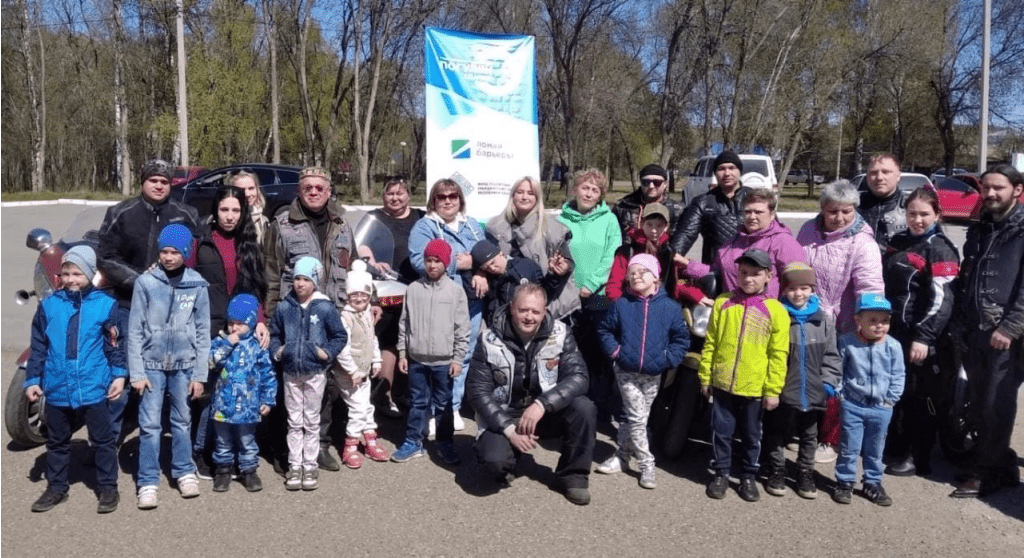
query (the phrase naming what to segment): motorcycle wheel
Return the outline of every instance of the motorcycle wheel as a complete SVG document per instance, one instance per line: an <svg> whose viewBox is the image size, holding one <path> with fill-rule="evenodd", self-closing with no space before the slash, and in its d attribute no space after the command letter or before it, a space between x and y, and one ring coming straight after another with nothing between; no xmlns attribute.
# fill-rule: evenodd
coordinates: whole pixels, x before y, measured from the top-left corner
<svg viewBox="0 0 1024 558"><path fill-rule="evenodd" d="M664 428L661 448L664 455L670 460L676 460L681 457L686 444L689 438L691 425L700 402L700 384L696 371L683 367L677 371L673 384L670 388L674 391L671 408L668 417L668 421Z"/></svg>
<svg viewBox="0 0 1024 558"><path fill-rule="evenodd" d="M26 374L25 368L20 367L9 385L5 398L4 409L5 427L13 442L26 448L36 447L46 442L46 436L44 411L45 396L33 403L26 398L22 387Z"/></svg>

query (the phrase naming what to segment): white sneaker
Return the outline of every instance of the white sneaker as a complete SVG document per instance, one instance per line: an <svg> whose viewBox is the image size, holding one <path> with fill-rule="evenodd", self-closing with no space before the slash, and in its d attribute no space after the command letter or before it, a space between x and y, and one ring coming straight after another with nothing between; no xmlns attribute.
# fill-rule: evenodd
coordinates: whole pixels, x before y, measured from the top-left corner
<svg viewBox="0 0 1024 558"><path fill-rule="evenodd" d="M606 460L597 466L596 472L603 474L616 474L621 472L625 467L625 465L620 457L616 454Z"/></svg>
<svg viewBox="0 0 1024 558"><path fill-rule="evenodd" d="M137 508L143 510L155 509L158 505L158 486L154 485L147 486L139 487Z"/></svg>
<svg viewBox="0 0 1024 558"><path fill-rule="evenodd" d="M434 417L430 417L428 424L428 436L433 438L436 434L436 420Z"/></svg>
<svg viewBox="0 0 1024 558"><path fill-rule="evenodd" d="M833 447L827 444L820 443L815 452L815 463L828 463L836 461L838 455Z"/></svg>
<svg viewBox="0 0 1024 558"><path fill-rule="evenodd" d="M187 474L177 479L178 489L182 498L193 498L199 496L200 492L198 477L194 474Z"/></svg>
<svg viewBox="0 0 1024 558"><path fill-rule="evenodd" d="M455 412L453 421L454 425L454 431L462 431L465 427L465 423L463 418L459 412Z"/></svg>

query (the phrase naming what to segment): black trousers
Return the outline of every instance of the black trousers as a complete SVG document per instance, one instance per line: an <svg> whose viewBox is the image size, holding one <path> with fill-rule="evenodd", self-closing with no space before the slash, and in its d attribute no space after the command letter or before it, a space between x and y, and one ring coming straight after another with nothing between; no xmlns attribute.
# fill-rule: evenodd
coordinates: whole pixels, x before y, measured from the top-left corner
<svg viewBox="0 0 1024 558"><path fill-rule="evenodd" d="M593 452L596 439L596 407L586 396L578 396L562 411L546 413L538 425L538 433L543 437L550 432L560 435L562 443L560 456L555 472L566 488L588 488L590 470L593 460ZM479 462L495 477L501 477L513 470L520 454L511 444L507 437L501 432L486 430L477 437L476 448Z"/></svg>
<svg viewBox="0 0 1024 558"><path fill-rule="evenodd" d="M1021 340L1014 340L1008 350L995 350L990 345L992 330L973 332L968 337L968 351L962 360L967 372L970 397L970 407L973 426L977 429L978 435L974 465L982 475L995 475L1007 470L1016 470L1016 454L1009 446L1016 416L1018 390L1024 378L1024 367L1021 362Z"/></svg>
<svg viewBox="0 0 1024 558"><path fill-rule="evenodd" d="M66 493L69 488L70 441L75 427L83 422L87 428L90 441L95 445L96 477L97 485L100 489L117 487L118 468L116 443L117 439L113 429L111 415L106 401L73 409L69 407L58 407L46 403L47 439L47 471L48 489L58 493Z"/></svg>
<svg viewBox="0 0 1024 558"><path fill-rule="evenodd" d="M781 404L775 410L766 412L763 416L764 427L764 446L768 453L768 459L766 464L774 468L780 468L785 466L785 458L783 450L789 438L790 433L795 431L799 440L799 446L797 464L801 468L814 470L815 451L817 447L818 429L818 423L824 411L811 410L806 412L788 405Z"/></svg>

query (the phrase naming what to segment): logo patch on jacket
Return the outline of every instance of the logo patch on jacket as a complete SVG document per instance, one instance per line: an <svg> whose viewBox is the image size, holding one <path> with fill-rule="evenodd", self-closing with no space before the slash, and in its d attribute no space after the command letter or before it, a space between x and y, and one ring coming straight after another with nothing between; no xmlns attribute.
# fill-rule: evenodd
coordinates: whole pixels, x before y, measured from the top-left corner
<svg viewBox="0 0 1024 558"><path fill-rule="evenodd" d="M547 361L545 365L548 370L553 370L559 365L560 359L555 358L557 359L552 359Z"/></svg>

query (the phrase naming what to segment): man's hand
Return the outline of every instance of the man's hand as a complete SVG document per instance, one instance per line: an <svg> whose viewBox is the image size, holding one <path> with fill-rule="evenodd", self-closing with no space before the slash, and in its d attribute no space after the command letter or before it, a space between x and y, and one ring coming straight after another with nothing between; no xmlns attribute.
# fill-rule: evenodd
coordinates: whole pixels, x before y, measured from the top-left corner
<svg viewBox="0 0 1024 558"><path fill-rule="evenodd" d="M26 398L31 402L35 402L39 400L43 393L41 387L37 385L33 385L26 388L25 393Z"/></svg>
<svg viewBox="0 0 1024 558"><path fill-rule="evenodd" d="M778 407L779 403L779 397L767 396L763 398L763 405L764 409L769 411L773 410Z"/></svg>
<svg viewBox="0 0 1024 558"><path fill-rule="evenodd" d="M468 270L472 268L472 256L468 253L458 253L456 256L456 262L457 270L463 271Z"/></svg>
<svg viewBox="0 0 1024 558"><path fill-rule="evenodd" d="M1001 328L997 328L992 334L990 343L991 347L997 350L1008 350L1013 340L1003 332Z"/></svg>
<svg viewBox="0 0 1024 558"><path fill-rule="evenodd" d="M255 329L255 335L261 347L261 348L265 349L269 347L270 337L269 330L265 324L261 323L257 323Z"/></svg>
<svg viewBox="0 0 1024 558"><path fill-rule="evenodd" d="M509 440L512 446L517 450L523 453L527 453L536 447L538 438L534 435L530 435L518 434L513 432L509 437Z"/></svg>
<svg viewBox="0 0 1024 558"><path fill-rule="evenodd" d="M203 395L204 391L204 386L201 382L193 381L189 383L189 394L193 399L197 399Z"/></svg>
<svg viewBox="0 0 1024 558"><path fill-rule="evenodd" d="M472 278L471 285L478 299L483 297L488 293L489 287L486 277L482 275L476 274Z"/></svg>
<svg viewBox="0 0 1024 558"><path fill-rule="evenodd" d="M381 306L370 306L370 310L371 316L375 325L379 322L383 315L383 310Z"/></svg>
<svg viewBox="0 0 1024 558"><path fill-rule="evenodd" d="M408 362L407 358L399 358L397 362L397 366L399 370L402 374L408 374Z"/></svg>
<svg viewBox="0 0 1024 558"><path fill-rule="evenodd" d="M271 410L270 406L263 404L262 404L259 409L259 414L262 416L267 416Z"/></svg>
<svg viewBox="0 0 1024 558"><path fill-rule="evenodd" d="M450 366L449 373L450 378L456 378L461 374L462 370L462 364L453 362Z"/></svg>
<svg viewBox="0 0 1024 558"><path fill-rule="evenodd" d="M153 389L147 378L142 380L138 381L131 384L132 387L140 396L144 394L145 391Z"/></svg>
<svg viewBox="0 0 1024 558"><path fill-rule="evenodd" d="M125 379L121 377L118 377L113 380L108 388L107 397L108 400L115 400L119 398L124 391Z"/></svg>
<svg viewBox="0 0 1024 558"><path fill-rule="evenodd" d="M928 357L928 346L922 343L914 341L911 345L908 357L909 361L914 364L920 364Z"/></svg>
<svg viewBox="0 0 1024 558"><path fill-rule="evenodd" d="M539 421L543 418L545 411L543 407L540 403L535 402L526 408L517 425L516 429L516 433L523 435L528 435L536 438L536 427Z"/></svg>

